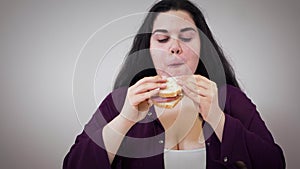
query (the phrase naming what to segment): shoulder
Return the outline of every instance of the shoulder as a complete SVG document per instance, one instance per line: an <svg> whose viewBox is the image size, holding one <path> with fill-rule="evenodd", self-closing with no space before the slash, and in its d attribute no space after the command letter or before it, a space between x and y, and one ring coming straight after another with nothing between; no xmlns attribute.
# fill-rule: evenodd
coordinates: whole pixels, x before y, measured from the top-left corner
<svg viewBox="0 0 300 169"><path fill-rule="evenodd" d="M232 107L234 105L238 106L239 105L244 107L248 109L252 109L256 107L252 101L246 94L245 92L240 89L236 87L231 85L227 85L227 98L230 102Z"/></svg>
<svg viewBox="0 0 300 169"><path fill-rule="evenodd" d="M232 85L227 84L222 86L219 88L219 93L226 93L227 96L238 95L245 95L245 93L239 88Z"/></svg>
<svg viewBox="0 0 300 169"><path fill-rule="evenodd" d="M102 115L106 120L107 121L111 121L114 117L118 115L122 109L126 96L127 92L127 88L123 87L121 88L116 89L109 93L101 103L97 110L96 114L102 114Z"/></svg>
<svg viewBox="0 0 300 169"><path fill-rule="evenodd" d="M227 86L222 86L219 90L219 95L220 99L219 99L224 105L223 109L225 113L235 118L240 119L243 123L247 123L255 114L259 114L256 108L256 106L248 96L240 89L231 85L225 85Z"/></svg>
<svg viewBox="0 0 300 169"><path fill-rule="evenodd" d="M219 98L220 96L222 100L226 102L226 104L243 103L252 103L252 101L248 97L245 92L241 90L241 89L231 85L224 85L219 88Z"/></svg>

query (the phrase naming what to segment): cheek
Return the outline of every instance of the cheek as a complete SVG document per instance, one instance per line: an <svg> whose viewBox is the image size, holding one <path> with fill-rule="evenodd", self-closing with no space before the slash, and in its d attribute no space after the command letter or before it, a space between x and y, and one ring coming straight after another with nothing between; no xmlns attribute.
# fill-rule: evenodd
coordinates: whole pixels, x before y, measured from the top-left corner
<svg viewBox="0 0 300 169"><path fill-rule="evenodd" d="M152 41L150 41L150 54L155 66L160 65L162 64L163 60L167 54L166 50L165 50L163 45L156 43Z"/></svg>
<svg viewBox="0 0 300 169"><path fill-rule="evenodd" d="M192 71L195 72L199 62L200 51L200 47L199 46L201 45L197 45L189 47L186 50L185 59L187 64Z"/></svg>
<svg viewBox="0 0 300 169"><path fill-rule="evenodd" d="M199 62L199 57L195 55L195 56L190 58L188 64L189 66L193 73L194 71L194 74L196 70Z"/></svg>
<svg viewBox="0 0 300 169"><path fill-rule="evenodd" d="M158 48L150 47L150 53L153 63L155 67L155 68L159 68L162 69L164 64L163 64L164 62L164 58L166 57L162 57L167 53L162 50Z"/></svg>
<svg viewBox="0 0 300 169"><path fill-rule="evenodd" d="M154 67L156 70L157 74L162 76L166 76L168 75L164 73L166 72L164 71L166 68L164 63L165 63L164 57L163 56L165 52L162 51L157 49L158 48L153 48L151 49L150 47L150 53L154 66Z"/></svg>

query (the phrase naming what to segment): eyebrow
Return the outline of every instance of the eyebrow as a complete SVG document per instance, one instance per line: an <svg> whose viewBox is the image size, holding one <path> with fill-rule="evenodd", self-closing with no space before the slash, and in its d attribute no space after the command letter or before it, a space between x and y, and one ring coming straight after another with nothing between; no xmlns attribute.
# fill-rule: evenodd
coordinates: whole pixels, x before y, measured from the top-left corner
<svg viewBox="0 0 300 169"><path fill-rule="evenodd" d="M196 30L195 29L191 27L186 27L188 28L184 28L179 31L181 32L192 31L196 32Z"/></svg>
<svg viewBox="0 0 300 169"><path fill-rule="evenodd" d="M188 28L184 28L179 31L181 32L192 31L196 32L196 30L195 29L191 27L186 27ZM155 32L168 33L168 30L164 29L157 29L151 34L157 33Z"/></svg>
<svg viewBox="0 0 300 169"><path fill-rule="evenodd" d="M153 34L157 32L168 33L168 31L164 29L157 29L151 34Z"/></svg>

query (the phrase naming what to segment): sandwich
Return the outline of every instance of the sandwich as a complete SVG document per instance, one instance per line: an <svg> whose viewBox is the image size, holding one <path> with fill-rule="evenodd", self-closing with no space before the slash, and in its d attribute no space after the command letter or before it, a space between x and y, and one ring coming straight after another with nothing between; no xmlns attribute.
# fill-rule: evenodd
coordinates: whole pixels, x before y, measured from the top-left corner
<svg viewBox="0 0 300 169"><path fill-rule="evenodd" d="M153 104L159 107L170 109L176 106L177 104L182 98L183 97L182 90L181 86L178 85L173 77L168 77L167 80L166 85L168 86L164 89L161 89L157 95L151 98Z"/></svg>

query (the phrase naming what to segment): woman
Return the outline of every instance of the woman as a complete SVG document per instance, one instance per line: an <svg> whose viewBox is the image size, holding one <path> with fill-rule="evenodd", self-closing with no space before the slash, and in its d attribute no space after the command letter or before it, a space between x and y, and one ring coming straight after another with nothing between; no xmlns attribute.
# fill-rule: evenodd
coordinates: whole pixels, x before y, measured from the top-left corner
<svg viewBox="0 0 300 169"><path fill-rule="evenodd" d="M132 47L116 80L113 92L107 96L83 131L79 136L64 160L63 168L108 168L119 169L124 168L128 169L135 168L147 169L154 168L205 168L209 169L236 168L260 169L265 168L285 168L285 161L281 148L274 141L271 134L260 117L255 106L239 88L232 69L213 37L200 10L189 1L179 0L163 0L154 5L151 9L134 40ZM177 83L182 87L184 94L184 99L172 109L165 110L152 105L151 97L157 95L160 89L166 88L166 81L165 76L177 77Z"/></svg>

